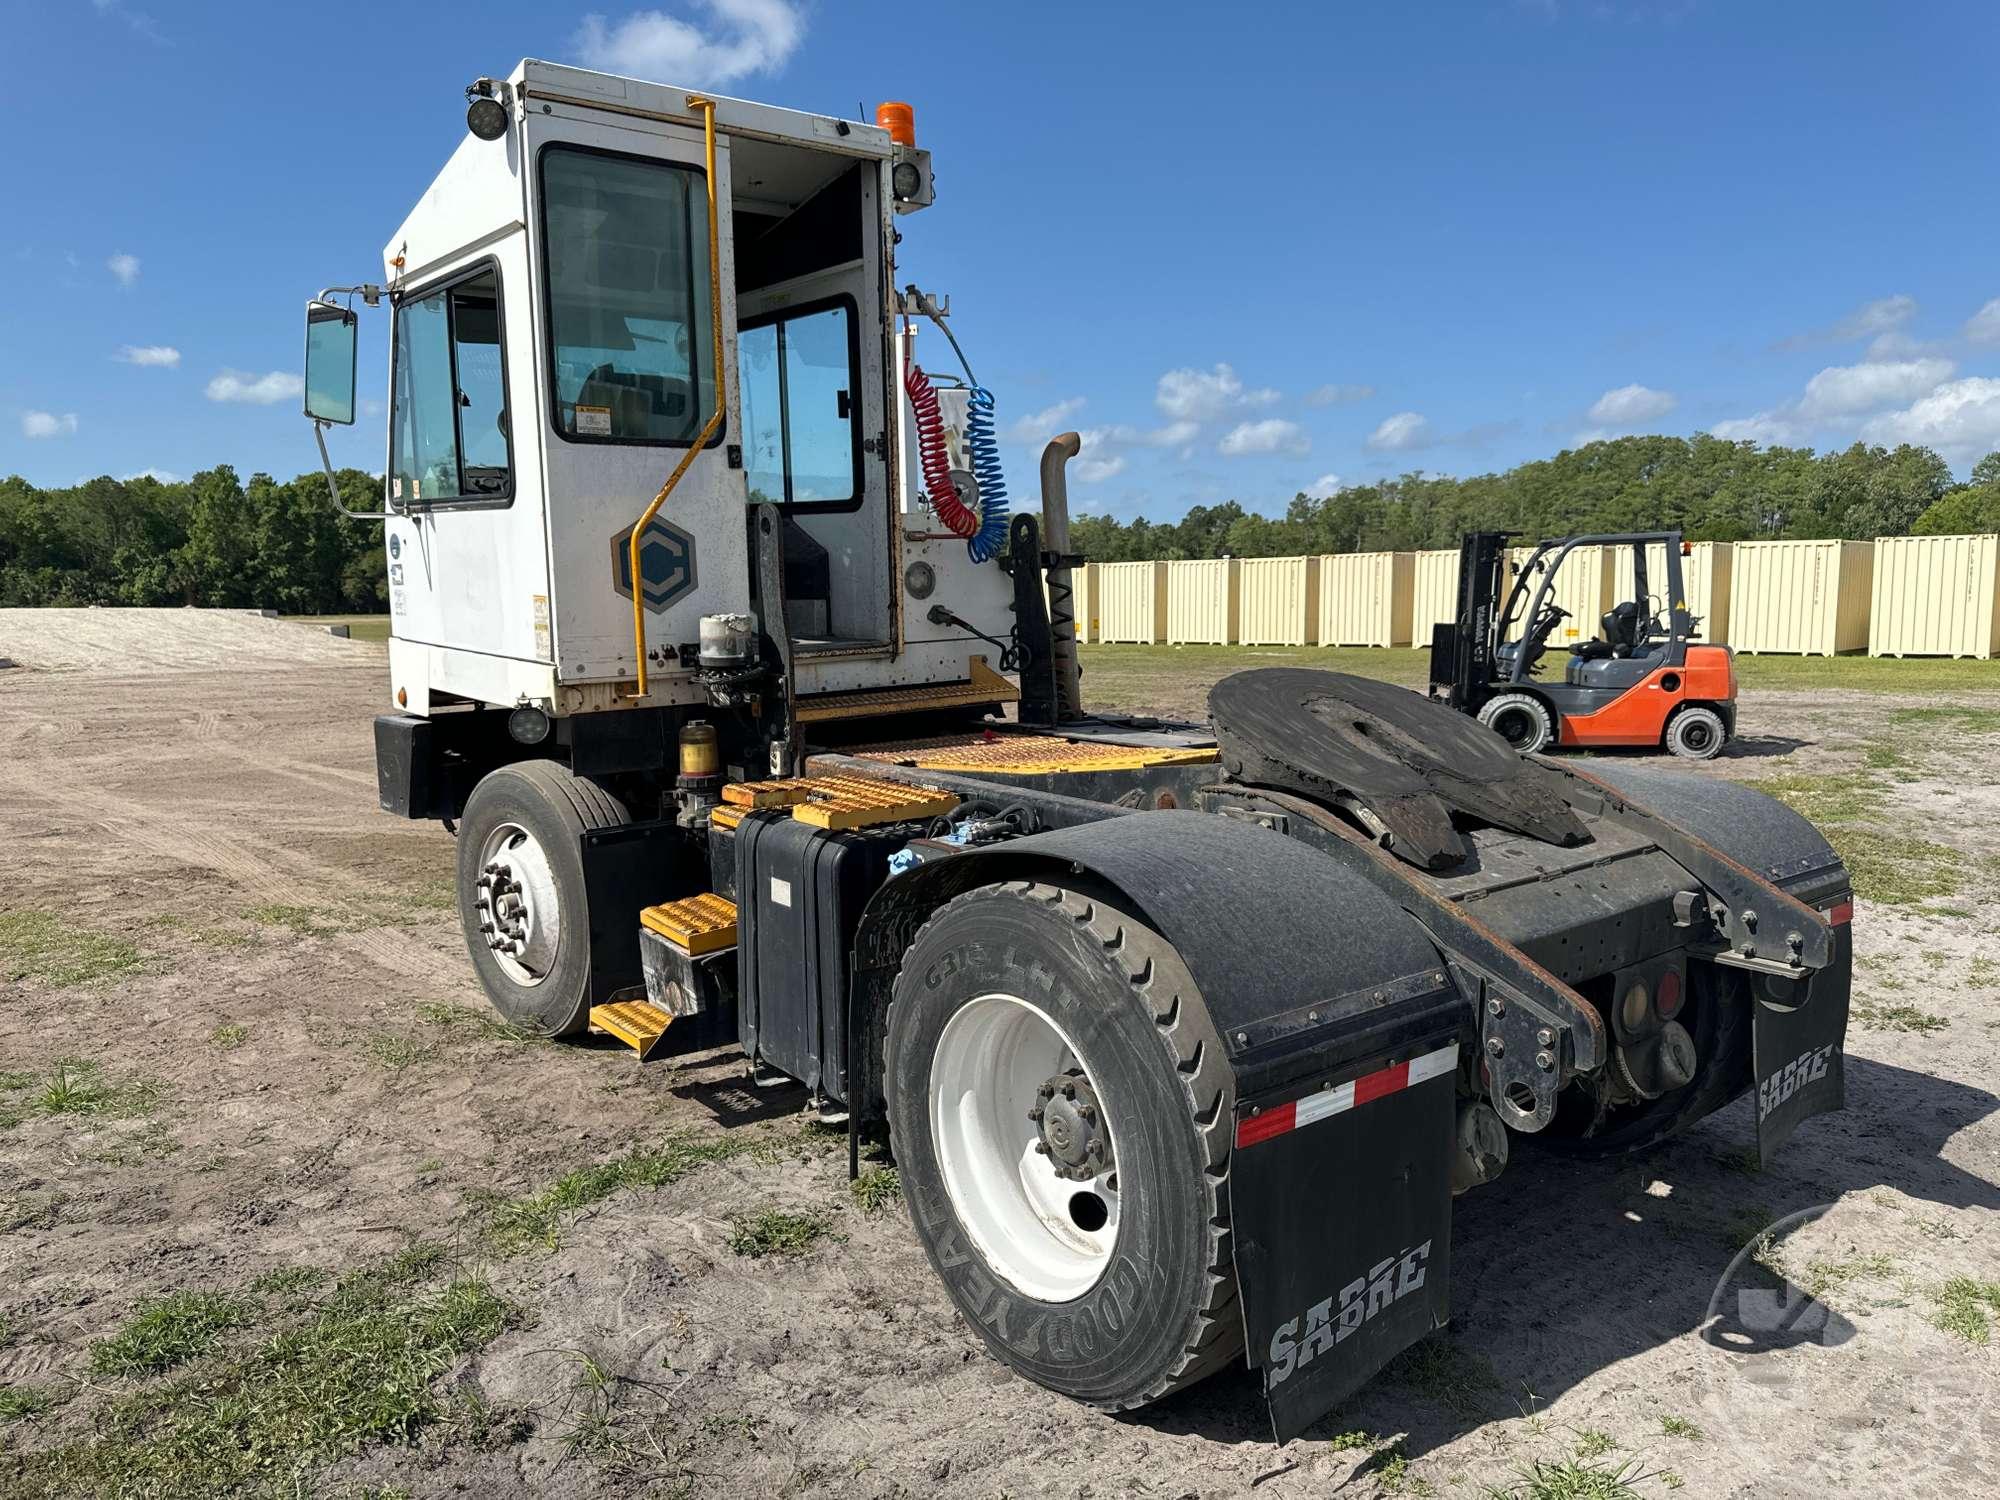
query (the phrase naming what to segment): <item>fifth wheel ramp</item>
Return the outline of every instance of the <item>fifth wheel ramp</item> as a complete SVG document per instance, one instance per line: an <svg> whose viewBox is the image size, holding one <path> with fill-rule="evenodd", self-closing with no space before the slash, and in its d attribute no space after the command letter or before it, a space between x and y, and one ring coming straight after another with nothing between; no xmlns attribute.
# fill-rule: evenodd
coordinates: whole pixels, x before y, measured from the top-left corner
<svg viewBox="0 0 2000 1500"><path fill-rule="evenodd" d="M1499 735L1467 716L1392 684L1345 674L1302 668L1266 668L1234 673L1210 690L1209 711L1227 772L1241 782L1299 793L1331 807L1348 798L1381 821L1397 855L1424 869L1444 869L1464 860L1468 849L1450 817L1455 810L1501 828L1567 847L1588 842L1589 832L1564 800L1558 777L1541 763L1515 753Z"/></svg>

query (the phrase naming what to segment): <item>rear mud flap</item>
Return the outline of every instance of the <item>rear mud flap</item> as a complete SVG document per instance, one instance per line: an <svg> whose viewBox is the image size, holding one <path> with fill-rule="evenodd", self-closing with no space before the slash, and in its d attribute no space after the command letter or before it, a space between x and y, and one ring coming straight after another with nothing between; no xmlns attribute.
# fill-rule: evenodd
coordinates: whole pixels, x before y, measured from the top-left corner
<svg viewBox="0 0 2000 1500"><path fill-rule="evenodd" d="M1437 1037L1391 1065L1238 1101L1230 1181L1236 1269L1244 1314L1248 1361L1262 1376L1276 1439L1283 1443L1301 1434L1406 1347L1447 1322L1449 1305L1450 1158L1455 1112L1456 1042Z"/></svg>
<svg viewBox="0 0 2000 1500"><path fill-rule="evenodd" d="M1758 1146L1761 1163L1767 1165L1799 1125L1813 1116L1844 1107L1844 1039L1848 1018L1851 975L1851 928L1836 915L1833 960L1802 985L1795 981L1772 981L1752 975L1750 989L1754 997L1753 1049ZM1788 1002L1803 993L1800 1003L1781 1003L1771 997L1773 988L1795 987L1781 998Z"/></svg>

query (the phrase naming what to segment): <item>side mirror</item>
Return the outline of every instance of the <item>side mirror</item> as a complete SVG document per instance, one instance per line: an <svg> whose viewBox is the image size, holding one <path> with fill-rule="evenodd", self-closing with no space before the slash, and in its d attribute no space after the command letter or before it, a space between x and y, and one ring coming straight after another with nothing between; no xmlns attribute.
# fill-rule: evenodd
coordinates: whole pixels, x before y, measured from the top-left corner
<svg viewBox="0 0 2000 1500"><path fill-rule="evenodd" d="M350 425L354 422L356 354L359 322L354 311L327 302L315 301L308 304L304 382L304 413L319 422Z"/></svg>

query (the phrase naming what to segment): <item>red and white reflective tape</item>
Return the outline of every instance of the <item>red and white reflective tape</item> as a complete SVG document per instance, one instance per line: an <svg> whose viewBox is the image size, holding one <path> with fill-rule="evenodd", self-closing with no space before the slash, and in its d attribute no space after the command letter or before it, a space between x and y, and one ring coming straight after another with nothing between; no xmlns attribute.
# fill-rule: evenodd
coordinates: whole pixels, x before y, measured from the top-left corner
<svg viewBox="0 0 2000 1500"><path fill-rule="evenodd" d="M1853 901L1851 897L1822 910L1822 914L1832 926L1851 924L1853 915Z"/></svg>
<svg viewBox="0 0 2000 1500"><path fill-rule="evenodd" d="M1234 1144L1241 1149L1289 1132L1455 1070L1459 1047L1454 1043L1431 1052L1239 1120Z"/></svg>

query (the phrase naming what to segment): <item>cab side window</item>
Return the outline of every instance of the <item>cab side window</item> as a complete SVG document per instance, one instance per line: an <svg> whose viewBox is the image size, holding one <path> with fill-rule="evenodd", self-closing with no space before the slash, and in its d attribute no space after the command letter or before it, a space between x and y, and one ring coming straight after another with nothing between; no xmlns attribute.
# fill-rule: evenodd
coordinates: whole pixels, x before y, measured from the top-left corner
<svg viewBox="0 0 2000 1500"><path fill-rule="evenodd" d="M398 303L394 341L391 500L403 504L493 503L511 498L513 484L497 272L491 266Z"/></svg>

